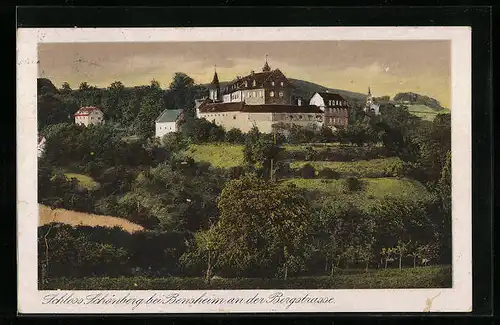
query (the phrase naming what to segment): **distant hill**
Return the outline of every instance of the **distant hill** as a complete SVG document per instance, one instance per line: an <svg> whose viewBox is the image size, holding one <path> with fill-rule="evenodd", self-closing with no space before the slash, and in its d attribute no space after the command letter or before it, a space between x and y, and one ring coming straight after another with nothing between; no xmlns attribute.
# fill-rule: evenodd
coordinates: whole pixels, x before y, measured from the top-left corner
<svg viewBox="0 0 500 325"><path fill-rule="evenodd" d="M423 95L415 93L409 92L405 92L403 93L399 93L395 95L393 100L396 102L409 103L407 104L418 105L424 105L431 108L435 110L442 110L444 109L441 105L436 99Z"/></svg>
<svg viewBox="0 0 500 325"><path fill-rule="evenodd" d="M305 100L309 100L315 92L329 92L338 94L344 98L349 101L364 101L367 95L350 91L331 88L325 87L315 83L299 79L287 78L296 89L294 95L304 98ZM221 89L230 82L225 81L220 83ZM204 84L201 86L207 87L210 85L208 84Z"/></svg>

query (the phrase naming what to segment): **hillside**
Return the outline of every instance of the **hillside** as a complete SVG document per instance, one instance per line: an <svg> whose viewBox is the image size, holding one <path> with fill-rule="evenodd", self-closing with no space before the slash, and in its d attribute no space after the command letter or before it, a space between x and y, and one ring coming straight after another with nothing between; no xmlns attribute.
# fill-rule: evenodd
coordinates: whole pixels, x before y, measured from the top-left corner
<svg viewBox="0 0 500 325"><path fill-rule="evenodd" d="M307 81L297 79L289 78L290 82L297 88L296 95L300 96L307 99L311 97L315 92L330 92L338 94L346 99L350 101L364 101L367 95L365 94L343 90L339 89L329 88Z"/></svg>
<svg viewBox="0 0 500 325"><path fill-rule="evenodd" d="M117 226L130 233L131 233L145 229L139 225L122 218L92 214L62 209L52 209L44 205L39 204L39 226L55 222L67 224L74 226L80 225L109 227L110 228Z"/></svg>
<svg viewBox="0 0 500 325"><path fill-rule="evenodd" d="M339 94L347 100L352 101L362 101L366 99L366 95L364 94L339 89L329 88L320 85L315 83L299 79L287 78L296 89L294 92L294 96L299 96L307 100L316 92L330 92ZM221 89L230 82L224 81L220 83ZM200 86L207 88L210 84L204 84Z"/></svg>
<svg viewBox="0 0 500 325"><path fill-rule="evenodd" d="M433 98L423 95L415 93L409 92L405 92L403 93L399 93L395 95L393 100L397 102L408 102L409 104L416 105L424 105L431 108L435 110L442 110L443 108L440 103L440 102Z"/></svg>

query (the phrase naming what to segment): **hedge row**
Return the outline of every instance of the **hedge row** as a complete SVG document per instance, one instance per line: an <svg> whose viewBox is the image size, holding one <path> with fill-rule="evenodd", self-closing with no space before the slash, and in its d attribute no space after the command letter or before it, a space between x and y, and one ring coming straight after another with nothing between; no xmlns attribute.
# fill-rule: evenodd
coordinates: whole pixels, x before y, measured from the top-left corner
<svg viewBox="0 0 500 325"><path fill-rule="evenodd" d="M323 148L319 147L305 146L287 146L282 154L284 160L297 160L320 161L342 161L347 162L361 160L368 160L388 157L393 156L385 147L380 147L372 146L366 147L344 146L328 146Z"/></svg>
<svg viewBox="0 0 500 325"><path fill-rule="evenodd" d="M174 290L204 290L227 289L345 289L392 288L418 288L451 287L451 266L428 266L414 268L381 270L352 274L338 274L331 277L326 276L310 277L300 277L290 278L286 280L273 278L214 278L208 283L202 278L196 277L188 278L172 277L162 278L140 277L119 277L115 278L101 277L74 279L76 278L62 278L50 279L46 285L40 285L40 290Z"/></svg>

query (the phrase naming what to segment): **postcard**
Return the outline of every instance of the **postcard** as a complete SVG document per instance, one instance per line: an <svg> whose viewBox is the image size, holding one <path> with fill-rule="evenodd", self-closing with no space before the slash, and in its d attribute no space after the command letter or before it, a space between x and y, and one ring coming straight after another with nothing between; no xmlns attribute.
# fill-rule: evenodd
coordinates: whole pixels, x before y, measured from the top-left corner
<svg viewBox="0 0 500 325"><path fill-rule="evenodd" d="M471 107L471 31L469 27L331 27L235 28L19 28L17 33L18 309L21 314L220 313L381 312L467 312L472 310Z"/></svg>

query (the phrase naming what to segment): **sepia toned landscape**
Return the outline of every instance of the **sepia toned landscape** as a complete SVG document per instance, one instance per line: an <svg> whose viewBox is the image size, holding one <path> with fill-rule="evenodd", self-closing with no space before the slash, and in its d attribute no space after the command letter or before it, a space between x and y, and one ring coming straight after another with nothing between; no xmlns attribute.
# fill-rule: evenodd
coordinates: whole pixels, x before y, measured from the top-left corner
<svg viewBox="0 0 500 325"><path fill-rule="evenodd" d="M299 41L293 42L73 43L39 44L38 111L38 201L39 205L38 252L39 289L77 290L302 289L451 288L451 170L450 43L446 41Z"/></svg>

